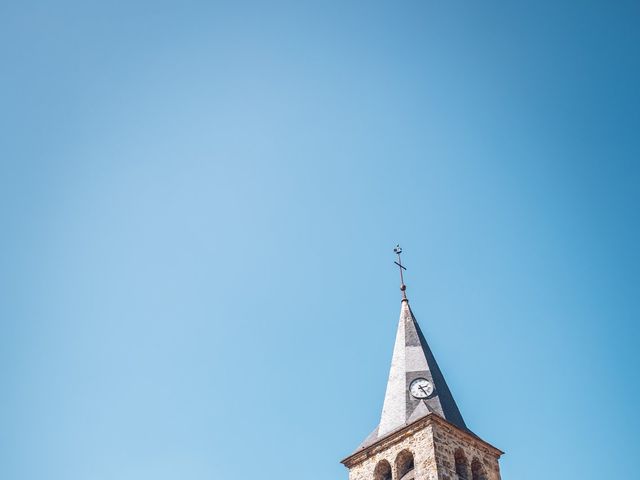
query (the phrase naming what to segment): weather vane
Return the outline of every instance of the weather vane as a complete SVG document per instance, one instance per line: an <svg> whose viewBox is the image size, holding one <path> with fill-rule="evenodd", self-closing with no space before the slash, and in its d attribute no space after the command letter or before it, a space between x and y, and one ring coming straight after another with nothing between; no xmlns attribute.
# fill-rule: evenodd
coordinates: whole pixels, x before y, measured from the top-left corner
<svg viewBox="0 0 640 480"><path fill-rule="evenodd" d="M394 248L394 252L397 256L397 261L393 262L399 267L400 277L401 283L400 288L402 292L403 300L407 300L406 291L406 286L404 283L403 274L403 270L407 269L402 265L401 258L402 249L399 244Z"/></svg>

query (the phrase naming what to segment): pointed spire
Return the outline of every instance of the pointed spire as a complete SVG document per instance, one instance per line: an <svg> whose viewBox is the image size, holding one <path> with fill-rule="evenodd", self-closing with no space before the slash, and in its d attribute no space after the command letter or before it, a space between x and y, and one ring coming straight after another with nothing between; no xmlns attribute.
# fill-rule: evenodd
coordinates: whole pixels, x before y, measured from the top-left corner
<svg viewBox="0 0 640 480"><path fill-rule="evenodd" d="M467 428L439 367L408 303L402 300L400 316L384 404L378 431L379 437L405 424L431 412L435 413L461 428ZM419 412L424 413L416 417Z"/></svg>
<svg viewBox="0 0 640 480"><path fill-rule="evenodd" d="M400 315L391 365L380 422L375 431L366 439L361 448L368 446L392 432L433 412L461 429L467 430L465 423L431 350L414 316L405 293L406 289L402 273L404 268L400 261L401 248L397 246L394 250L398 257L396 264L400 267L402 299Z"/></svg>

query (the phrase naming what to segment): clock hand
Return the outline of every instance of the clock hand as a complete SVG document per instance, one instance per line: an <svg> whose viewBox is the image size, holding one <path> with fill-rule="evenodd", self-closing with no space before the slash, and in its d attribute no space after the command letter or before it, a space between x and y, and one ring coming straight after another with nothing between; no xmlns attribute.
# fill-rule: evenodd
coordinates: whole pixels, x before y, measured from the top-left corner
<svg viewBox="0 0 640 480"><path fill-rule="evenodd" d="M427 397L428 395L428 394L424 387L420 385L418 387Z"/></svg>

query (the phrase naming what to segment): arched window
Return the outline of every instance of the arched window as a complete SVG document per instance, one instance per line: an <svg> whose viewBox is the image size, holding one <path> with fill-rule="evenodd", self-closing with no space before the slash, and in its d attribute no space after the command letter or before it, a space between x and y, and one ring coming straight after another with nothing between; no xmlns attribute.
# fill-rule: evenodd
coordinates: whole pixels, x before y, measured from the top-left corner
<svg viewBox="0 0 640 480"><path fill-rule="evenodd" d="M457 449L455 453L455 469L457 476L458 480L468 480L468 463L466 457L461 449Z"/></svg>
<svg viewBox="0 0 640 480"><path fill-rule="evenodd" d="M476 458L474 458L471 465L472 479L473 480L486 480L486 477L484 469L480 461Z"/></svg>
<svg viewBox="0 0 640 480"><path fill-rule="evenodd" d="M414 469L414 458L412 453L407 450L402 450L398 455L396 459L396 466L397 476L398 480L413 480L415 476Z"/></svg>
<svg viewBox="0 0 640 480"><path fill-rule="evenodd" d="M392 473L391 466L387 460L381 460L376 466L374 470L374 480L392 480Z"/></svg>

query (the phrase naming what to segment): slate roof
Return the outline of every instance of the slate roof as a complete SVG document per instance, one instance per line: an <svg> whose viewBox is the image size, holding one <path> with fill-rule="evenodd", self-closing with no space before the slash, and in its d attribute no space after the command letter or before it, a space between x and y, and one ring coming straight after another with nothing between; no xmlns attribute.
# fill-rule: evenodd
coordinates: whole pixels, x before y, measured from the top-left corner
<svg viewBox="0 0 640 480"><path fill-rule="evenodd" d="M411 309L406 298L402 300L398 327L382 413L379 425L365 440L357 450L365 448L399 429L433 412L461 429L468 431L461 414L441 371ZM417 378L425 378L431 382L434 387L432 395L425 399L416 399L409 392L410 383Z"/></svg>

